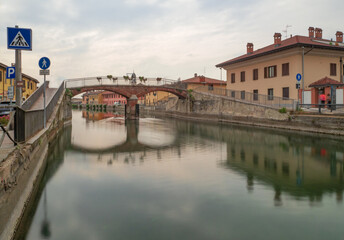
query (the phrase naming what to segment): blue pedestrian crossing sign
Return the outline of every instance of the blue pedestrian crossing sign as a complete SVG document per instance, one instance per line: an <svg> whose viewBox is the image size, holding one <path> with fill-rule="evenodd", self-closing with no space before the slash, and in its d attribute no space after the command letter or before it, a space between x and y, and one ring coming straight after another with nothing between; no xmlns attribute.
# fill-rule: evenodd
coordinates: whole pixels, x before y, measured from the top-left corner
<svg viewBox="0 0 344 240"><path fill-rule="evenodd" d="M48 69L50 66L50 62L49 58L45 57L42 57L39 61L39 67L43 70Z"/></svg>
<svg viewBox="0 0 344 240"><path fill-rule="evenodd" d="M6 70L6 79L14 79L15 77L15 67L7 67Z"/></svg>
<svg viewBox="0 0 344 240"><path fill-rule="evenodd" d="M12 28L8 27L7 30L7 37L8 49L28 50L32 50L32 31L31 29L19 28Z"/></svg>

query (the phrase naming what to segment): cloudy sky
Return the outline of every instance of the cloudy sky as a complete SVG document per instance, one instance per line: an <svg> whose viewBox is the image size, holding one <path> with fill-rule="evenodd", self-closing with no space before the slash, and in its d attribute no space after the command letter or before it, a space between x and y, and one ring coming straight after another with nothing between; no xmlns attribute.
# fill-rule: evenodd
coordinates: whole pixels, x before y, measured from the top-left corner
<svg viewBox="0 0 344 240"><path fill-rule="evenodd" d="M196 73L219 79L222 77L220 71L214 65L245 53L247 42L253 42L255 50L273 42L273 34L278 31L284 35L285 26L289 24L288 35L307 35L308 26L323 28L323 38L334 38L337 30L344 31L344 1L338 0L321 1L317 0L243 0L239 1L229 0L37 0L0 0L0 62L9 65L14 61L14 50L7 50L7 27L18 25L23 28L31 28L33 32L33 51L22 51L23 72L40 80L38 61L43 55L49 57L52 63L50 79L53 85L57 85L64 79L107 75L122 76L134 70L137 74L147 77L164 77L172 79L192 77Z"/></svg>

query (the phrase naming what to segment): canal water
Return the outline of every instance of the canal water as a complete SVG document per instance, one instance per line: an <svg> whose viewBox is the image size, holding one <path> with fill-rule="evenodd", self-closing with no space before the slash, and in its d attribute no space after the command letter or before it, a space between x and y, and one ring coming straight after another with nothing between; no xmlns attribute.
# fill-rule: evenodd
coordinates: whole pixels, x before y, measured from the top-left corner
<svg viewBox="0 0 344 240"><path fill-rule="evenodd" d="M18 239L94 240L103 239L198 239L216 240L221 239L343 239L344 234L343 175L343 141L318 135L306 135L245 127L191 122L172 119L143 118L136 122L125 122L123 117L107 113L97 113L74 111L72 127L67 127L51 146L45 175L27 221L22 224Z"/></svg>

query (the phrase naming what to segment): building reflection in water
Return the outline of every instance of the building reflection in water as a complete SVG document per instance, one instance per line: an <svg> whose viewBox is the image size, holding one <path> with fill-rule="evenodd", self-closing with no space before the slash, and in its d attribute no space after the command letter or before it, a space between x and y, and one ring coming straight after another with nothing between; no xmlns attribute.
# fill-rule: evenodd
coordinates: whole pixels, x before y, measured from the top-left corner
<svg viewBox="0 0 344 240"><path fill-rule="evenodd" d="M239 129L228 129L228 131L223 133L227 135L227 160L222 162L221 166L232 169L242 174L245 174L247 178L247 188L249 192L253 192L255 183L271 186L275 193L273 197L275 206L283 206L283 194L299 199L308 198L310 205L315 206L321 204L323 194L336 194L337 203L341 203L343 198L343 151L340 144L334 144L337 140L330 140L317 136L303 136L296 134L281 133L279 134L267 131L255 131Z"/></svg>

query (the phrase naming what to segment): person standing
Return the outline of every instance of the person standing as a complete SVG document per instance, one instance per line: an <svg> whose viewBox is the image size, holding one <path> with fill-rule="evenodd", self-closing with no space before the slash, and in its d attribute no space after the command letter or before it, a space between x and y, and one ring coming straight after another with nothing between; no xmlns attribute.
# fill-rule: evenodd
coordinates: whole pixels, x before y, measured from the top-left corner
<svg viewBox="0 0 344 240"><path fill-rule="evenodd" d="M321 107L325 107L325 106L326 97L323 91L320 95L320 99Z"/></svg>

